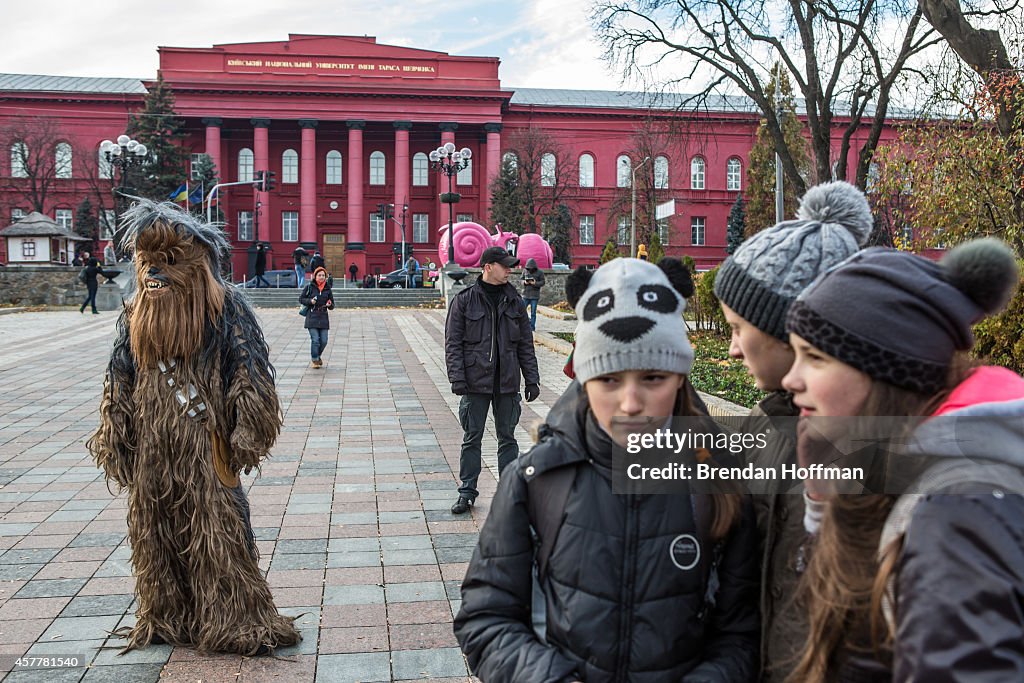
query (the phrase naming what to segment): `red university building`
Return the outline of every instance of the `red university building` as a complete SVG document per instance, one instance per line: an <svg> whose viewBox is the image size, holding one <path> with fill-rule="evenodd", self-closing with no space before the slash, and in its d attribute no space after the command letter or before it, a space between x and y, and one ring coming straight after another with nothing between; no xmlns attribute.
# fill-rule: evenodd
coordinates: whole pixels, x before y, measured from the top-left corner
<svg viewBox="0 0 1024 683"><path fill-rule="evenodd" d="M270 268L290 268L292 250L300 244L321 249L333 273L344 272L355 262L360 275L394 269L401 229L376 217L378 203L393 203L398 218L407 204L406 238L420 262L437 261L438 229L448 223L448 207L438 200L449 179L430 169L427 154L448 141L472 151L472 165L454 180L462 201L455 206L456 220L472 220L489 227L490 186L499 171L511 132L528 127L540 128L557 141L572 181L563 201L574 211L573 265L596 265L606 239L628 233L629 205L621 202L630 190L629 155L636 131L646 119L695 116L651 107L640 93L502 87L498 58L450 56L444 53L377 44L373 37L291 35L287 41L220 45L209 48L159 48L160 71L176 97L176 111L186 122L190 153L210 155L223 183L249 179L265 168L276 173L276 190L258 193L249 186L224 188L219 201L235 251L233 262L236 282L245 273L256 239L270 244ZM728 212L742 188L759 116L738 97L727 110L702 112L704 129L714 133L697 147L675 144L652 160L658 196L676 201L676 213L668 222L666 252L691 255L702 270L723 260ZM68 142L44 210L62 225L72 226L75 207L96 185L83 178L85 166L97 166L99 143L124 133L128 114L141 108L146 85L135 79L0 75L0 130L23 118L51 118ZM32 209L9 189L0 191L1 228ZM9 152L0 156L0 188L22 181ZM110 184L110 170L98 163L100 180Z"/></svg>

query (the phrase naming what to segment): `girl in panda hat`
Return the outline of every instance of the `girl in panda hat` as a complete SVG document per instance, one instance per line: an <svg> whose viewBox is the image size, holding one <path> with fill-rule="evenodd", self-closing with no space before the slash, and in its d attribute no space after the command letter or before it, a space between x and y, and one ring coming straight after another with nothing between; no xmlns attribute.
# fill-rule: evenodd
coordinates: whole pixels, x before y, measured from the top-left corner
<svg viewBox="0 0 1024 683"><path fill-rule="evenodd" d="M475 675L486 683L509 681L651 682L673 680L748 681L756 675L759 626L757 611L758 575L755 522L750 502L738 493L616 494L613 490L612 448L624 445L630 432L649 423L664 424L668 417L699 415L687 381L694 358L681 313L693 288L687 269L676 259L663 259L658 265L621 257L592 272L579 269L569 279L565 288L579 320L574 357L576 380L551 410L539 433L539 443L503 475L463 583L461 609L455 620L455 633Z"/></svg>
<svg viewBox="0 0 1024 683"><path fill-rule="evenodd" d="M803 466L814 464L818 450L809 428L819 416L918 416L912 432L889 444L891 455L884 470L866 474L887 483L884 488L860 495L836 495L822 482L807 481L805 525L818 538L803 580L811 634L790 681L1024 681L1024 496L1024 379L1003 367L965 365L961 356L973 346L972 324L1004 307L1020 279L1012 251L1000 241L988 237L953 248L939 264L908 253L878 248L862 251L818 278L791 306L786 320L796 361L782 382L803 416L797 450ZM912 482L902 490L890 485L895 481Z"/></svg>

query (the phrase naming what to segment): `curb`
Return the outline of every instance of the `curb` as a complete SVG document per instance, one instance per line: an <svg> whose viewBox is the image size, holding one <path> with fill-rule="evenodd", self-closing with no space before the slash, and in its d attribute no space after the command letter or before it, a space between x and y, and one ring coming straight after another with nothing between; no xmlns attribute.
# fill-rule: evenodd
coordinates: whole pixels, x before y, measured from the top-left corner
<svg viewBox="0 0 1024 683"><path fill-rule="evenodd" d="M565 341L557 338L548 333L539 331L534 331L534 340L535 344L539 344L556 352L568 356L573 347L571 343Z"/></svg>
<svg viewBox="0 0 1024 683"><path fill-rule="evenodd" d="M546 317L558 320L576 320L576 317L574 313L566 313L559 311L547 306L538 305L537 309L537 313Z"/></svg>
<svg viewBox="0 0 1024 683"><path fill-rule="evenodd" d="M24 307L12 307L10 308L0 308L0 315L14 314L22 312L26 310Z"/></svg>

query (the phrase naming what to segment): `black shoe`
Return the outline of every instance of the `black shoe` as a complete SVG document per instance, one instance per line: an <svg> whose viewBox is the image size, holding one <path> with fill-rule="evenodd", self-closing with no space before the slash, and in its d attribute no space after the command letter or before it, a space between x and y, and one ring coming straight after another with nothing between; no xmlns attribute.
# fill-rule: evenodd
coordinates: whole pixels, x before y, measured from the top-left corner
<svg viewBox="0 0 1024 683"><path fill-rule="evenodd" d="M459 496L458 500L451 508L452 514L458 515L467 513L474 504L474 501L463 496Z"/></svg>

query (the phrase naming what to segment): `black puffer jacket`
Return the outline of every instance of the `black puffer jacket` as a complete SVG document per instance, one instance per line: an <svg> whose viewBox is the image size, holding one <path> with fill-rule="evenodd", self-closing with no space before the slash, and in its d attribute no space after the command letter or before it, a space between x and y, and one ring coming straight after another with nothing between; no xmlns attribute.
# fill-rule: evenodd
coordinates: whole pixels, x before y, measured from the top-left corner
<svg viewBox="0 0 1024 683"><path fill-rule="evenodd" d="M575 382L551 410L541 443L505 471L462 586L463 605L455 620L455 633L476 675L486 683L560 681L660 683L666 681L741 682L755 679L758 655L757 574L756 538L752 507L746 505L741 523L726 541L718 574L721 583L714 606L702 622L696 615L705 606L705 575L699 569L683 570L672 561L672 542L684 534L696 535L690 495L614 495L605 469L593 464L584 434L587 407ZM531 628L532 567L534 551L528 515L528 480L564 466L577 466L561 528L551 553L543 588L546 598L546 643Z"/></svg>
<svg viewBox="0 0 1024 683"><path fill-rule="evenodd" d="M308 306L309 310L305 318L304 328L330 329L328 310L334 310L333 292L328 282L322 291L313 283L308 283L304 288L298 301L303 305Z"/></svg>

